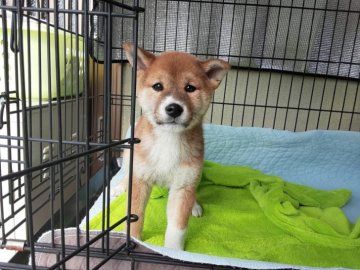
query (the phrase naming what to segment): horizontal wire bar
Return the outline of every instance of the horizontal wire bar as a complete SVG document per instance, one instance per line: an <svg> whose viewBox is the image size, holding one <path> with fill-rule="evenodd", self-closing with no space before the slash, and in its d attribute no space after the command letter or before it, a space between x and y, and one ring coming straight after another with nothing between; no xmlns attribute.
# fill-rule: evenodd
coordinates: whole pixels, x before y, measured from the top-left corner
<svg viewBox="0 0 360 270"><path fill-rule="evenodd" d="M274 8L281 8L307 10L321 11L330 12L339 12L356 13L360 13L360 10L336 9L334 8L326 8L310 7L302 6L288 5L284 5L278 4L280 5L272 4L264 4L256 3L256 4L245 2L246 3L232 2L219 1L199 0L167 0L170 2L187 2L205 4L215 4L241 6L263 7Z"/></svg>
<svg viewBox="0 0 360 270"><path fill-rule="evenodd" d="M292 110L311 111L327 112L338 113L345 113L351 114L360 115L360 112L347 111L343 111L326 109L311 108L295 107L278 106L274 105L270 105L252 104L239 103L221 102L214 101L211 103L218 105L240 106L251 107L267 108L280 109Z"/></svg>
<svg viewBox="0 0 360 270"><path fill-rule="evenodd" d="M6 180L19 177L35 171L50 167L58 164L85 156L94 153L119 146L119 145L127 143L131 143L131 139L127 139L117 142L113 143L103 146L99 147L77 154L54 161L51 161L43 164L28 168L18 172L9 174L4 176L0 176L0 182ZM125 148L130 148L131 146L125 147L127 146L122 146ZM136 140L136 141L132 143L137 143L140 141Z"/></svg>

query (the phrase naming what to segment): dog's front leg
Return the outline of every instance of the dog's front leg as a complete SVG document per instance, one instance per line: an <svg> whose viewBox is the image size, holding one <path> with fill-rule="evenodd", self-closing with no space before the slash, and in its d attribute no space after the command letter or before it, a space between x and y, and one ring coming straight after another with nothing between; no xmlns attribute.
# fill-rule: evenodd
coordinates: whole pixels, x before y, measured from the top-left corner
<svg viewBox="0 0 360 270"><path fill-rule="evenodd" d="M139 219L135 222L131 224L130 230L130 234L134 237L138 239L141 239L141 234L144 222L144 216L145 208L149 198L151 191L152 186L148 183L144 181L143 181L136 178L133 179L132 190L132 198L131 211L132 213L137 215Z"/></svg>
<svg viewBox="0 0 360 270"><path fill-rule="evenodd" d="M165 247L177 249L184 249L185 235L189 217L193 206L195 201L196 186L188 186L180 188L170 188L167 209L167 227L165 237Z"/></svg>

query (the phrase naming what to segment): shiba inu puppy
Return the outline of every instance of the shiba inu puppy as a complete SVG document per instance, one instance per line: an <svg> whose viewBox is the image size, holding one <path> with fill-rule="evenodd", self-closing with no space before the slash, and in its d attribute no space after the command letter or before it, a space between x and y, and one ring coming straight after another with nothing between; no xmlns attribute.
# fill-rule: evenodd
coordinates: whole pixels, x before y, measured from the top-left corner
<svg viewBox="0 0 360 270"><path fill-rule="evenodd" d="M165 235L165 246L170 248L179 249L184 249L185 236L189 215L199 216L203 213L200 205L196 202L195 193L201 174L203 164L204 152L202 121L211 101L215 90L230 68L229 64L221 60L212 60L202 61L192 55L181 52L166 52L157 56L140 48L136 48L131 44L124 44L123 48L131 65L133 65L135 48L137 51L137 96L143 112L135 127L135 137L140 139L141 143L134 146L134 159L132 205L132 213L138 215L139 220L131 225L131 235L140 238L144 220L144 212L153 184L169 187L169 192L167 208L167 227ZM127 180L123 181L114 189L113 194L117 195L125 191Z"/></svg>

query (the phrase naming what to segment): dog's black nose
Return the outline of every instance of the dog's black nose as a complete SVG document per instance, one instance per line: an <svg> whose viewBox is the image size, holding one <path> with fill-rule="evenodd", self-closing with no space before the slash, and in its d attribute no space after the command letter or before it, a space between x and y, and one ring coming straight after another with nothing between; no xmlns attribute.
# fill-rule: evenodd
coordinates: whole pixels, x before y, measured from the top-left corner
<svg viewBox="0 0 360 270"><path fill-rule="evenodd" d="M165 110L168 115L174 118L175 118L181 115L183 111L183 109L179 104L173 103L166 106Z"/></svg>

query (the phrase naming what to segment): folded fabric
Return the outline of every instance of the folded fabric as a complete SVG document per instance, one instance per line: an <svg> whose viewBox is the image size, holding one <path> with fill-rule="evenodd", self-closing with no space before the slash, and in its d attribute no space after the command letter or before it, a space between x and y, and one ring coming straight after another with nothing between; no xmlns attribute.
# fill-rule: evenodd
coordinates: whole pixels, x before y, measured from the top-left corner
<svg viewBox="0 0 360 270"><path fill-rule="evenodd" d="M198 200L203 205L204 215L200 218L190 218L185 248L188 251L220 256L320 267L337 267L360 268L360 218L356 224L351 224L341 209L350 198L351 192L344 189L325 191L319 190L301 185L289 183L276 176L267 175L257 170L249 168L236 166L226 166L206 161L197 195ZM163 245L166 222L166 214L167 192L165 188L154 187L146 211L145 222L142 237L144 241L152 244ZM110 223L114 222L125 215L126 203L126 194L112 201L110 208ZM102 223L102 213L98 213L90 222L90 229L101 229ZM118 230L124 230L123 226L119 226Z"/></svg>

